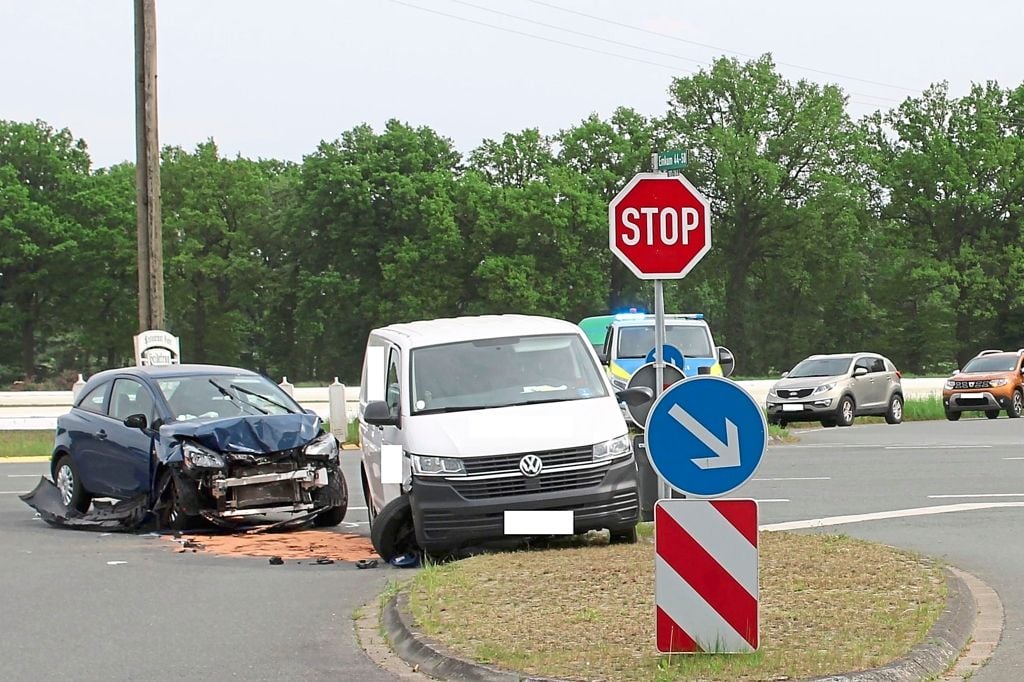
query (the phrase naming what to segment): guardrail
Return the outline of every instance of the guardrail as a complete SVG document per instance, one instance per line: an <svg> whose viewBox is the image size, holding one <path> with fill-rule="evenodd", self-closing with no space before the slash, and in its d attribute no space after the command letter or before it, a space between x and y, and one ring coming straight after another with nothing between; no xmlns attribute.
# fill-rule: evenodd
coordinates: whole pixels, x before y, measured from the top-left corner
<svg viewBox="0 0 1024 682"><path fill-rule="evenodd" d="M72 391L18 391L14 392L0 392L0 430L17 430L54 429L57 417L67 412L72 402ZM330 401L330 386L291 389L294 397L304 407L312 409L325 420L331 417ZM923 398L941 394L944 378L906 378L902 380L905 398ZM754 380L737 382L759 403L763 403L774 380ZM346 417L350 422L357 417L359 387L344 387L344 406Z"/></svg>

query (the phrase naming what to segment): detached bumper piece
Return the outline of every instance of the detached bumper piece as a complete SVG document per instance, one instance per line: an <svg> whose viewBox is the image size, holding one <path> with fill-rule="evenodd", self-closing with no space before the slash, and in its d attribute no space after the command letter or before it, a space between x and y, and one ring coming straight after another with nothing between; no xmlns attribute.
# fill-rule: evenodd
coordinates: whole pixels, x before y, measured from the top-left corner
<svg viewBox="0 0 1024 682"><path fill-rule="evenodd" d="M60 493L55 484L42 476L35 489L19 497L37 512L45 522L54 526L80 530L114 532L131 532L141 527L146 520L149 511L148 504L148 495L144 494L131 499L114 503L94 502L91 511L84 513L65 507L61 499Z"/></svg>

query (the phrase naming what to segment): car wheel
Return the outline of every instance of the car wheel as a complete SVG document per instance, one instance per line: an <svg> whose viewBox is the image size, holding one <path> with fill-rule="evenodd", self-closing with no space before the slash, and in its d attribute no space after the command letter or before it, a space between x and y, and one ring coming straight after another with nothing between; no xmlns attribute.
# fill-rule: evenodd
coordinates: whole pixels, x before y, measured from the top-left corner
<svg viewBox="0 0 1024 682"><path fill-rule="evenodd" d="M784 429L788 427L789 424L790 423L784 420L778 420L777 424L779 428Z"/></svg>
<svg viewBox="0 0 1024 682"><path fill-rule="evenodd" d="M1010 407L1007 410L1008 417L1013 418L1019 418L1024 410L1024 395L1019 389L1014 391L1011 401Z"/></svg>
<svg viewBox="0 0 1024 682"><path fill-rule="evenodd" d="M63 455L57 462L53 471L54 481L60 493L62 503L69 509L73 509L84 514L88 510L91 503L91 495L85 491L81 483L77 468L69 455Z"/></svg>
<svg viewBox="0 0 1024 682"><path fill-rule="evenodd" d="M635 544L638 540L638 535L636 526L635 525L628 528L610 531L610 544Z"/></svg>
<svg viewBox="0 0 1024 682"><path fill-rule="evenodd" d="M843 396L840 401L837 411L836 421L838 426L845 427L852 425L855 417L855 405L853 399L849 396Z"/></svg>
<svg viewBox="0 0 1024 682"><path fill-rule="evenodd" d="M331 497L338 497L342 500L341 504L333 507L317 515L314 519L314 525L318 527L331 527L339 525L344 519L347 511L348 501L348 493L346 481L339 468L338 473L332 472L329 475L328 486L335 488L335 494Z"/></svg>
<svg viewBox="0 0 1024 682"><path fill-rule="evenodd" d="M885 415L885 420L887 424L900 424L903 419L903 400L902 396L898 394L895 394L891 397L888 409Z"/></svg>
<svg viewBox="0 0 1024 682"><path fill-rule="evenodd" d="M383 507L375 519L371 531L371 541L375 550L382 559L389 561L394 558L417 550L417 545L411 503L407 495L402 495L392 500Z"/></svg>
<svg viewBox="0 0 1024 682"><path fill-rule="evenodd" d="M836 419L824 419L820 421L821 426L827 428L832 428L837 426Z"/></svg>
<svg viewBox="0 0 1024 682"><path fill-rule="evenodd" d="M996 419L999 417L1000 411L998 410L988 410L984 412L988 419Z"/></svg>
<svg viewBox="0 0 1024 682"><path fill-rule="evenodd" d="M161 497L157 502L157 521L159 528L177 531L184 530L198 524L199 518L188 515L183 511L177 486L171 471L165 470L158 479L157 492L162 491Z"/></svg>
<svg viewBox="0 0 1024 682"><path fill-rule="evenodd" d="M946 410L945 415L947 420L952 421L958 421L961 416L961 412L947 411Z"/></svg>

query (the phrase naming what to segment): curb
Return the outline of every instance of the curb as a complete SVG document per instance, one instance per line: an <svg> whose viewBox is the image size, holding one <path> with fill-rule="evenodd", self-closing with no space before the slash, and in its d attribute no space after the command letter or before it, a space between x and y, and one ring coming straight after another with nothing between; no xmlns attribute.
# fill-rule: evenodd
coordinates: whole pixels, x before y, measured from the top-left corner
<svg viewBox="0 0 1024 682"><path fill-rule="evenodd" d="M9 463L7 464L28 463L36 463L49 462L52 457L45 455L43 456L4 456L0 457L0 464Z"/></svg>
<svg viewBox="0 0 1024 682"><path fill-rule="evenodd" d="M946 573L947 596L946 607L923 641L904 656L883 666L874 669L812 678L806 682L864 682L905 681L931 679L950 668L968 645L975 627L978 603L967 582L947 566ZM527 675L473 662L455 655L437 642L426 636L415 626L409 610L407 592L400 592L382 608L380 624L391 647L397 655L416 671L441 680L457 680L471 682L566 682L558 679Z"/></svg>

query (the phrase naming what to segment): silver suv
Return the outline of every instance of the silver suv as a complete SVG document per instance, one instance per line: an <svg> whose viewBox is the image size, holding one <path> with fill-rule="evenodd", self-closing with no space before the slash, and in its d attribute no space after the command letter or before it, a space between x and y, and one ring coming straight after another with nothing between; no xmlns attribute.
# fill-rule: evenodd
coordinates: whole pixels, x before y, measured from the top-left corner
<svg viewBox="0 0 1024 682"><path fill-rule="evenodd" d="M889 359L877 353L854 353L811 356L800 362L769 390L766 402L768 422L784 426L791 422L818 421L825 427L850 426L857 416L873 415L884 416L888 424L899 424L903 417L903 397L900 373Z"/></svg>

